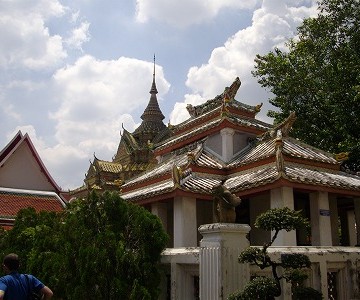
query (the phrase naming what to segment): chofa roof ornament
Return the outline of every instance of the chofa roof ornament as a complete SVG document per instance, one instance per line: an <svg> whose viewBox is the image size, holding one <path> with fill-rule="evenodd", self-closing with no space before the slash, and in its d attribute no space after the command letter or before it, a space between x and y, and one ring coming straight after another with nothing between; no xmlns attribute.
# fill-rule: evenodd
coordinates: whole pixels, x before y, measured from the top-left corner
<svg viewBox="0 0 360 300"><path fill-rule="evenodd" d="M259 139L262 141L262 140L266 140L272 138L274 138L279 135L278 132L279 130L281 134L281 137L288 137L296 118L295 112L291 112L287 118L286 119L269 130L261 135Z"/></svg>

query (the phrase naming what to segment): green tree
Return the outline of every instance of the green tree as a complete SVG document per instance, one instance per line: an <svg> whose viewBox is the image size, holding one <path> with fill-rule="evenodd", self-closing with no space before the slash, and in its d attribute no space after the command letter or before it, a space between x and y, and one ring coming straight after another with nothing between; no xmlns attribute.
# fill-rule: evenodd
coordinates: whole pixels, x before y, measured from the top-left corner
<svg viewBox="0 0 360 300"><path fill-rule="evenodd" d="M270 111L268 115L275 118L276 123L286 118L291 111L295 112L298 118L293 127L293 135L312 145L333 153L350 151L349 160L344 163L344 167L353 171L360 171L360 57L360 9L359 0L319 0L320 14L315 18L305 19L303 23L298 29L298 36L288 42L286 51L276 49L263 56L257 55L255 59L255 70L252 74L257 77L260 84L272 92L274 96L269 100L278 110Z"/></svg>
<svg viewBox="0 0 360 300"><path fill-rule="evenodd" d="M303 227L309 228L309 222L302 216L301 211L294 211L286 207L271 209L258 216L254 225L258 228L273 232L271 240L262 247L249 247L240 253L239 258L239 263L251 263L262 269L270 268L272 277L256 277L247 284L242 291L234 294L230 296L229 300L253 300L257 299L266 300L272 300L281 295L281 280L284 280L292 284L293 299L303 299L318 300L322 299L322 294L311 288L303 286L303 282L307 277L305 269L310 267L310 259L305 255L296 253L281 255L280 261L272 260L268 252L268 248L272 245L281 230L291 231Z"/></svg>
<svg viewBox="0 0 360 300"><path fill-rule="evenodd" d="M84 299L157 299L159 293L160 273L160 261L161 253L166 245L168 237L164 231L160 220L145 209L139 206L125 201L116 193L105 193L101 195L92 192L87 199L74 201L63 213L53 215L44 213L36 214L34 210L30 209L20 212L16 220L14 228L0 237L0 244L5 246L7 252L18 252L23 260L24 271L33 273L53 289L57 299L79 300Z"/></svg>

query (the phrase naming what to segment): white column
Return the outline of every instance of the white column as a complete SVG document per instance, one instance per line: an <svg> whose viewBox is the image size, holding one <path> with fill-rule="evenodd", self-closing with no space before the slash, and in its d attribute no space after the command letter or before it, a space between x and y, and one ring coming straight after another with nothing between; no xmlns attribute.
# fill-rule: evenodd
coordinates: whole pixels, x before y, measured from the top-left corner
<svg viewBox="0 0 360 300"><path fill-rule="evenodd" d="M280 188L272 189L270 196L270 208L282 208L287 207L293 210L294 208L294 202L293 189L290 187L282 187ZM273 244L273 246L296 246L297 242L296 241L296 232L295 230L288 232L282 229L279 233L276 239Z"/></svg>
<svg viewBox="0 0 360 300"><path fill-rule="evenodd" d="M264 193L266 194L261 194L250 198L249 201L250 223L251 228L250 241L251 245L256 246L262 246L267 243L271 240L270 232L255 227L254 224L256 220L257 216L269 210L270 208L270 204L269 193Z"/></svg>
<svg viewBox="0 0 360 300"><path fill-rule="evenodd" d="M167 203L163 203L157 202L151 204L151 210L152 214L156 215L161 221L163 225L164 230L167 232L168 217L167 214Z"/></svg>
<svg viewBox="0 0 360 300"><path fill-rule="evenodd" d="M220 132L222 139L222 156L225 162L226 161L227 162L231 160L233 156L234 147L233 144L233 136L235 132L233 129L229 128L225 128L220 131Z"/></svg>
<svg viewBox="0 0 360 300"><path fill-rule="evenodd" d="M355 197L354 200L354 206L355 218L356 226L357 246L360 246L360 199L359 197Z"/></svg>
<svg viewBox="0 0 360 300"><path fill-rule="evenodd" d="M330 222L331 224L332 240L332 245L335 246L340 246L339 231L338 216L337 199L335 195L331 194L329 196Z"/></svg>
<svg viewBox="0 0 360 300"><path fill-rule="evenodd" d="M332 237L331 222L329 204L328 193L326 192L319 191L310 194L310 208L311 226L312 242L312 246L332 246Z"/></svg>
<svg viewBox="0 0 360 300"><path fill-rule="evenodd" d="M250 230L250 225L227 223L215 223L200 226L199 231L203 237L200 243L200 254L199 258L200 264L200 299L212 300L227 299L229 295L243 288L246 283L250 280L249 264L242 264L238 263L238 257L241 251L250 246L246 236Z"/></svg>
<svg viewBox="0 0 360 300"><path fill-rule="evenodd" d="M348 226L349 236L349 246L355 246L357 243L356 230L356 226L355 215L353 210L349 210L350 211L347 211Z"/></svg>
<svg viewBox="0 0 360 300"><path fill-rule="evenodd" d="M196 199L189 197L175 197L174 200L174 248L181 247L197 247L197 229L196 206Z"/></svg>

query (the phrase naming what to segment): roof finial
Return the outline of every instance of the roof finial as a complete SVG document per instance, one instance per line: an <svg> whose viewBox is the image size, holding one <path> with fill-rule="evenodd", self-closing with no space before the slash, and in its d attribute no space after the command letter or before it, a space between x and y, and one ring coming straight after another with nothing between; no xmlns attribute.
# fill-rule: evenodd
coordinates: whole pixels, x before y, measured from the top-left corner
<svg viewBox="0 0 360 300"><path fill-rule="evenodd" d="M155 78L155 53L154 55L154 59L153 74L153 80L150 92L150 94L157 94L158 92L156 87Z"/></svg>
<svg viewBox="0 0 360 300"><path fill-rule="evenodd" d="M154 60L153 73L153 77L155 80L155 52L154 54Z"/></svg>

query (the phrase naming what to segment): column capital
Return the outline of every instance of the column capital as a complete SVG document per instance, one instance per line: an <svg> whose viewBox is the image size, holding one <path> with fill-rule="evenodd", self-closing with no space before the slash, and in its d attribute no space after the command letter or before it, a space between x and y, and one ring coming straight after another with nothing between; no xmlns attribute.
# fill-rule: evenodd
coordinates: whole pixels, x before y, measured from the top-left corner
<svg viewBox="0 0 360 300"><path fill-rule="evenodd" d="M235 134L235 130L231 128L224 128L220 130L220 133L223 137L223 135L231 135L231 136Z"/></svg>

